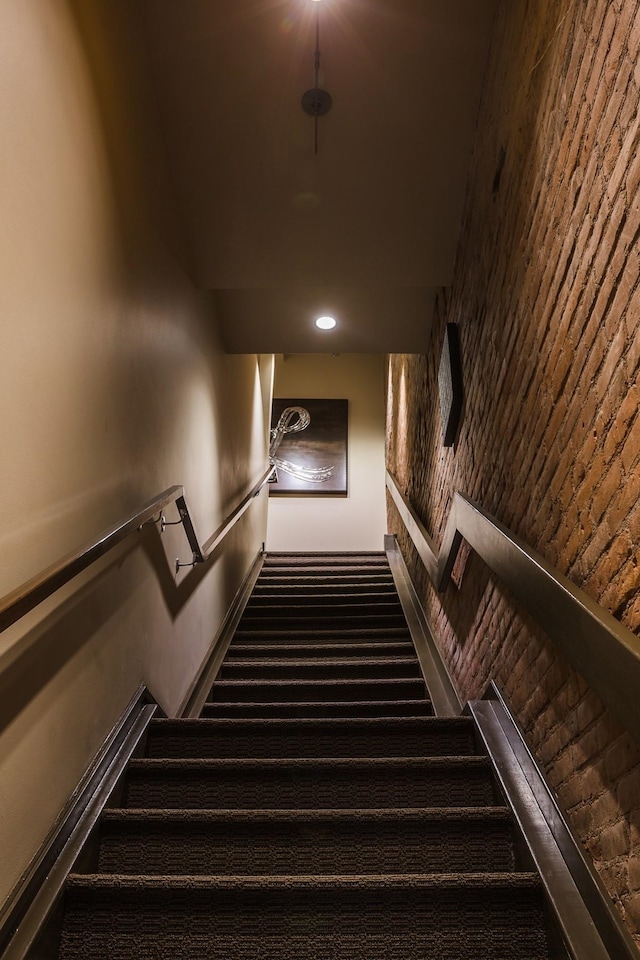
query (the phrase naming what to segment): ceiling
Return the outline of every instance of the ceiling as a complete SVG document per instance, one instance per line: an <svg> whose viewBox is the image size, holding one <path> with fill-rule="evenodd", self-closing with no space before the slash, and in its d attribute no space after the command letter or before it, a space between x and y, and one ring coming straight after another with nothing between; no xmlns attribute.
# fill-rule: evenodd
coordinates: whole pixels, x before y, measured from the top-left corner
<svg viewBox="0 0 640 960"><path fill-rule="evenodd" d="M496 0L153 0L148 0L145 12L171 171L192 247L198 285L214 291L224 341L230 352L425 352L436 287L451 282L473 134ZM318 121L318 153L314 153L314 119L301 110L301 96L313 86L317 19L321 51L319 85L333 97L332 110ZM316 314L334 313L339 325L330 333L319 333L311 323Z"/></svg>

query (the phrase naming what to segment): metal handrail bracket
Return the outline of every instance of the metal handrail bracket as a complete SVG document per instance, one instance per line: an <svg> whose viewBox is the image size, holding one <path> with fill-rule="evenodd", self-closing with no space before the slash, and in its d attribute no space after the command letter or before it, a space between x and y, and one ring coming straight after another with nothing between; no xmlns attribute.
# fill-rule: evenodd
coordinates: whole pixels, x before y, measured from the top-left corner
<svg viewBox="0 0 640 960"><path fill-rule="evenodd" d="M640 686L640 638L603 608L534 550L476 503L459 493L455 494L447 521L441 547L438 551L392 474L387 472L387 487L410 536L434 586L442 593L447 587L460 545L464 539L506 586L634 737L640 740L640 702L636 693Z"/></svg>
<svg viewBox="0 0 640 960"><path fill-rule="evenodd" d="M193 564L206 562L222 540L269 481L273 469L270 465L260 479L227 517L202 547L199 542L185 498L183 486L174 485L149 501L125 519L105 530L94 539L85 543L15 589L0 599L0 633L6 629L127 538L146 524L157 519L167 505L175 502L193 557Z"/></svg>

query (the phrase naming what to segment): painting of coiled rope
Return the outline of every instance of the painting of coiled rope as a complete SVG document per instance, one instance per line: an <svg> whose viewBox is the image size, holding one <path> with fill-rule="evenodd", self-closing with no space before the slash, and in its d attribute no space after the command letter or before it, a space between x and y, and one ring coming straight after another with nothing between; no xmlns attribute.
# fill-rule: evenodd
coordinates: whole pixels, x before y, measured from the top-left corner
<svg viewBox="0 0 640 960"><path fill-rule="evenodd" d="M344 399L273 399L270 440L270 462L276 468L277 480L270 485L270 495L347 496L348 401Z"/></svg>

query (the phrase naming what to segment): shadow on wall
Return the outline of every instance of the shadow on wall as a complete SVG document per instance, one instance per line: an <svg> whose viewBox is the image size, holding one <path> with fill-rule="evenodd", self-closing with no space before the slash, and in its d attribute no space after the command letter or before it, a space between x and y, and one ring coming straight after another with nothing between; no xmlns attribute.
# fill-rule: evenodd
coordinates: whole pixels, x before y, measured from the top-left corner
<svg viewBox="0 0 640 960"><path fill-rule="evenodd" d="M140 539L132 538L117 550L108 564L95 572L93 577L59 605L10 649L9 658L14 650L20 650L0 673L0 733L14 719L87 643L96 642L102 629L117 613L113 605L113 597L118 596L119 607L135 597L138 585L130 571L122 569L137 548L142 548L155 573L168 614L174 622L183 608L215 565L224 561L224 550L229 546L228 539L219 545L207 562L192 567L178 583L156 526L148 523L140 533ZM188 545L184 542L184 558L188 559Z"/></svg>
<svg viewBox="0 0 640 960"><path fill-rule="evenodd" d="M195 278L195 268L178 211L173 199L153 80L153 70L146 49L143 5L125 0L68 0L84 50L102 123L125 255L138 262L146 246L137 242L150 223L165 247L188 275Z"/></svg>
<svg viewBox="0 0 640 960"><path fill-rule="evenodd" d="M19 647L20 651L0 673L0 733L13 720L81 649L86 643L92 640L114 615L113 603L114 587L117 581L117 595L124 601L134 595L135 585L131 578L119 576L121 569L127 558L136 548L137 544L131 541L115 553L110 563L42 620L10 649L9 656Z"/></svg>

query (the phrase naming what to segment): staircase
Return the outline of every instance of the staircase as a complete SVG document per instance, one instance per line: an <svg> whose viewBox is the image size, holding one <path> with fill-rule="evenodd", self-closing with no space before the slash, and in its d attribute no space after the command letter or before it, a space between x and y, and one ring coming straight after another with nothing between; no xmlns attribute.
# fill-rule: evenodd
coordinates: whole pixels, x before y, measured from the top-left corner
<svg viewBox="0 0 640 960"><path fill-rule="evenodd" d="M541 960L552 956L547 940L541 884L537 875L523 868L515 848L513 823L495 785L489 760L479 750L470 718L435 718L384 554L268 556L200 719L152 721L144 756L130 761L117 803L102 815L96 852L86 871L69 876L58 955L63 960L375 960Z"/></svg>

